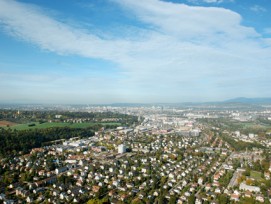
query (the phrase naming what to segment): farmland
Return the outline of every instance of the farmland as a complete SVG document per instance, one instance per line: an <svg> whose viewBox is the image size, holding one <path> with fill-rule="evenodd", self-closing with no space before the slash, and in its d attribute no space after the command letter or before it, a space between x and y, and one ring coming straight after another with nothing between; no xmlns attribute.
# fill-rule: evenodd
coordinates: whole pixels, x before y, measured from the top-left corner
<svg viewBox="0 0 271 204"><path fill-rule="evenodd" d="M0 127L5 127L17 125L16 123L8 121L2 120L4 121L0 121Z"/></svg>

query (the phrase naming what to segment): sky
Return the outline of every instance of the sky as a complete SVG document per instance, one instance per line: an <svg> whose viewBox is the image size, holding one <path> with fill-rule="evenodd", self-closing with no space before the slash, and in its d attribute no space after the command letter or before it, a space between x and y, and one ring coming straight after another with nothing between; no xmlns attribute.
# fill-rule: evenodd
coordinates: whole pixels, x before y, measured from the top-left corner
<svg viewBox="0 0 271 204"><path fill-rule="evenodd" d="M221 101L237 97L271 97L271 0L56 0L52 1L44 0L0 0L0 103L92 104L129 103L168 103Z"/></svg>

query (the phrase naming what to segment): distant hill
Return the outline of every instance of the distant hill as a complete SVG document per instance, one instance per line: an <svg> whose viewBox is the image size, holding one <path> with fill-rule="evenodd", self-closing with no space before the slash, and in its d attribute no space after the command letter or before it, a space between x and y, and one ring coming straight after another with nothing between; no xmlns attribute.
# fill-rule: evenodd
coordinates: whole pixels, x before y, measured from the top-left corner
<svg viewBox="0 0 271 204"><path fill-rule="evenodd" d="M253 98L237 97L239 98L230 99L223 102L230 103L242 103L257 104L268 104L266 103L270 104L271 102L271 98Z"/></svg>

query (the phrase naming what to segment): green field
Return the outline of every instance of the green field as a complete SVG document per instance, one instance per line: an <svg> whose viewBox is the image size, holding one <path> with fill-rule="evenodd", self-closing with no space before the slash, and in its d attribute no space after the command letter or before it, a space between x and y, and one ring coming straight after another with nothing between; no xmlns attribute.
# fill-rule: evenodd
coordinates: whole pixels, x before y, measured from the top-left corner
<svg viewBox="0 0 271 204"><path fill-rule="evenodd" d="M57 122L53 122L49 123L49 122L44 123L32 122L33 123L21 124L16 125L9 127L12 129L20 130L35 129L44 129L54 127L62 127L79 128L86 128L91 127L95 125L114 125L119 126L122 124L120 123L69 123ZM33 126L28 126L31 124L36 124Z"/></svg>
<svg viewBox="0 0 271 204"><path fill-rule="evenodd" d="M256 180L261 180L262 179L261 176L261 172L253 171L250 172L250 177L254 178Z"/></svg>

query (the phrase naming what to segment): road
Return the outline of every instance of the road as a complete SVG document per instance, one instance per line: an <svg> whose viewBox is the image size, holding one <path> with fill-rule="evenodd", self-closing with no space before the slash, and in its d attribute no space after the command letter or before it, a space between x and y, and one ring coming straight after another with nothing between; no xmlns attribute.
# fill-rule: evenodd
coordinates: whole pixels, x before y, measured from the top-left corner
<svg viewBox="0 0 271 204"><path fill-rule="evenodd" d="M228 156L225 160L216 171L213 175L217 174L221 169L222 168L224 164L226 164L233 154L233 153L232 151L231 155ZM197 192L195 195L196 197L202 190L203 189L206 187L207 182L205 182L202 186Z"/></svg>

